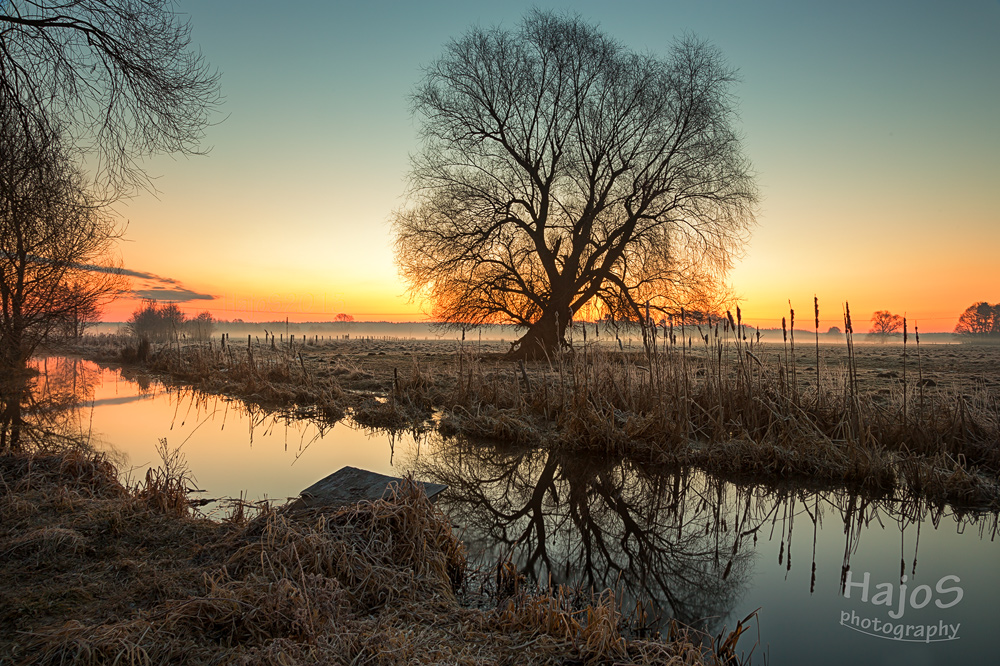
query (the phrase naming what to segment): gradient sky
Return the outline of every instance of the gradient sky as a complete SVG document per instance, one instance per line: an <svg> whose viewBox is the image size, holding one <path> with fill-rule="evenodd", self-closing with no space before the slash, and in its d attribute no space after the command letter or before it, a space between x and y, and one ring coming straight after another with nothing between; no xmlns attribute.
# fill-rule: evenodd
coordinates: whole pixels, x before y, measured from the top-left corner
<svg viewBox="0 0 1000 666"><path fill-rule="evenodd" d="M420 320L427 306L409 302L392 259L388 219L403 200L410 154L418 148L408 97L424 65L440 55L444 44L474 24L515 26L528 7L571 9L634 49L665 53L673 37L688 31L715 44L742 75L737 93L746 152L757 170L762 198L756 231L730 278L747 319L762 326L777 326L791 299L799 322L811 326L813 294L819 295L823 327L841 324L842 303L849 299L857 328L879 308L906 315L924 331L951 330L963 309L976 301L1000 302L1000 196L1000 78L1000 0L957 2L615 2L342 2L179 1L178 8L192 18L194 42L221 73L225 102L206 140L210 155L191 158L160 157L148 163L158 195L143 194L117 207L128 226L121 252L136 291L174 298L190 315L209 308L218 318L327 320L340 311L368 320ZM127 319L134 302L109 307L106 320Z"/></svg>

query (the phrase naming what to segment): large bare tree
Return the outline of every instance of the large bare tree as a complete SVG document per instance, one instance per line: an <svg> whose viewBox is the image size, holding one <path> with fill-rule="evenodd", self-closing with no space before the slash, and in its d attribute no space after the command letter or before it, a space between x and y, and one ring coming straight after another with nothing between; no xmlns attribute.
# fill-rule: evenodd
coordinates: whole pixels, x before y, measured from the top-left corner
<svg viewBox="0 0 1000 666"><path fill-rule="evenodd" d="M976 303L968 307L960 316L954 332L966 339L1000 340L1000 304L990 304L984 301Z"/></svg>
<svg viewBox="0 0 1000 666"><path fill-rule="evenodd" d="M528 327L513 353L533 358L559 347L573 315L589 303L611 318L637 321L690 302L703 309L752 227L757 193L749 161L742 152L731 89L736 76L715 48L690 36L678 40L667 57L634 53L577 17L532 11L516 30L475 28L446 46L443 56L428 67L412 98L424 141L412 164L410 202L394 216L397 264L415 296L429 299L436 319L459 326L507 322Z"/></svg>
<svg viewBox="0 0 1000 666"><path fill-rule="evenodd" d="M190 24L176 12L173 0L8 0L0 3L0 96L6 105L16 110L26 130L36 136L59 133L66 144L87 157L94 187L106 198L113 198L147 181L139 163L143 157L162 152L195 153L218 99L218 77L190 45Z"/></svg>
<svg viewBox="0 0 1000 666"><path fill-rule="evenodd" d="M114 244L119 234L119 228L87 191L86 182L67 149L54 134L47 134L42 141L37 135L26 132L17 112L0 106L0 372L6 375L16 375L44 338L71 327L75 330L82 318L88 317L125 285L114 261Z"/></svg>
<svg viewBox="0 0 1000 666"><path fill-rule="evenodd" d="M899 333L903 328L904 321L903 317L885 310L873 312L871 322L871 326L868 334L871 338L883 343L887 342L891 338Z"/></svg>

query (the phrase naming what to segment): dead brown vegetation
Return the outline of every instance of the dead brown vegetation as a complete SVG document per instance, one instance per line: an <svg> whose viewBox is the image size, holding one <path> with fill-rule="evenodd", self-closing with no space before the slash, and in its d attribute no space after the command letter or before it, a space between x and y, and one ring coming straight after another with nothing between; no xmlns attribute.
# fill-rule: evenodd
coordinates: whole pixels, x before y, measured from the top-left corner
<svg viewBox="0 0 1000 666"><path fill-rule="evenodd" d="M100 454L77 447L71 450L9 453L0 458L0 662L41 664L188 663L278 664L522 663L527 664L585 663L732 663L734 639L718 645L715 653L678 628L670 640L632 640L623 630L628 621L610 592L584 603L562 591L539 592L516 586L502 594L468 573L463 548L446 521L414 484L405 484L391 499L299 513L265 509L251 519L243 504L224 521L214 522L178 509L177 494L184 486L183 470L169 464L135 485L122 484L115 466Z"/></svg>
<svg viewBox="0 0 1000 666"><path fill-rule="evenodd" d="M644 347L622 346L618 339L587 343L538 362L520 364L502 360L496 344L354 340L284 347L272 345L163 347L153 352L147 367L203 388L273 405L315 405L331 419L347 411L366 427L398 430L421 426L437 411L436 425L445 434L608 453L671 465L695 465L714 473L754 480L806 478L825 484L841 484L876 494L909 493L968 507L1000 506L1000 378L990 371L989 350L919 344L855 346L850 336L844 345L816 345L815 351L748 339L737 316L732 323L647 328Z"/></svg>
<svg viewBox="0 0 1000 666"><path fill-rule="evenodd" d="M365 376L357 368L340 364L319 370L307 368L301 347L248 340L246 344L228 344L218 341L150 345L149 341L126 336L99 339L99 344L82 347L89 357L105 362L120 362L141 367L149 372L167 376L173 381L191 385L201 390L233 396L250 403L270 408L287 408L295 406L308 406L315 414L328 421L336 421L344 416L347 400L338 378L345 375L357 378Z"/></svg>
<svg viewBox="0 0 1000 666"><path fill-rule="evenodd" d="M471 356L455 364L450 391L435 397L447 413L440 424L445 433L630 456L670 465L695 465L713 473L762 480L799 477L886 494L902 491L962 506L1000 506L1000 405L997 394L984 384L958 390L909 376L876 390L861 388L852 347L845 366L826 370L807 369L819 383L800 377L786 354L737 334L726 322L694 338L665 331L659 341L651 331L645 351L631 353L607 347L590 346L555 355L547 362L524 365L492 363ZM420 392L422 383L409 383L410 392Z"/></svg>

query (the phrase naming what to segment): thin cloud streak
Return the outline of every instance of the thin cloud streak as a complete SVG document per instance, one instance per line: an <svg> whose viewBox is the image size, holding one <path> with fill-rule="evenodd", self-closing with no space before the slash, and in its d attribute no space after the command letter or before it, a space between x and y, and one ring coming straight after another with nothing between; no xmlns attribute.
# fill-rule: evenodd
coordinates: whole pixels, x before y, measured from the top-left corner
<svg viewBox="0 0 1000 666"><path fill-rule="evenodd" d="M216 295L200 293L187 288L177 279L161 276L148 272L135 270L122 267L118 268L112 268L97 266L82 266L82 268L96 272L114 272L143 281L139 289L132 289L129 293L140 299L182 303L192 301L213 301L219 299Z"/></svg>
<svg viewBox="0 0 1000 666"><path fill-rule="evenodd" d="M184 288L176 289L167 289L163 287L155 287L148 289L133 290L130 292L139 298L150 300L177 302L185 302L197 300L215 300L216 296L208 294L201 294Z"/></svg>

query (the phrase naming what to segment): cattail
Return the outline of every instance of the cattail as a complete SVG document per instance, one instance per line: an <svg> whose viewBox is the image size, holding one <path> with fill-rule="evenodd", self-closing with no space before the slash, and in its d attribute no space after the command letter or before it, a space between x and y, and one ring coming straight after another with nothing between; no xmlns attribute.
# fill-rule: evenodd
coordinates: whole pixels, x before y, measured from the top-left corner
<svg viewBox="0 0 1000 666"><path fill-rule="evenodd" d="M907 397L906 376L906 346L908 337L907 324L907 319L904 315L903 320L903 422L905 427L907 420L906 416L907 412L906 395Z"/></svg>
<svg viewBox="0 0 1000 666"><path fill-rule="evenodd" d="M790 310L789 331L789 339L791 359L790 367L791 373L792 394L797 401L797 377L796 362L794 348L794 324L795 312L791 305L790 298L788 301Z"/></svg>
<svg viewBox="0 0 1000 666"><path fill-rule="evenodd" d="M782 324L783 342L787 344L787 339L786 318L782 316Z"/></svg>
<svg viewBox="0 0 1000 666"><path fill-rule="evenodd" d="M820 360L819 337L819 313L818 298L814 293L814 317L816 352L816 376L817 400L820 404L822 401L822 393L820 389Z"/></svg>

